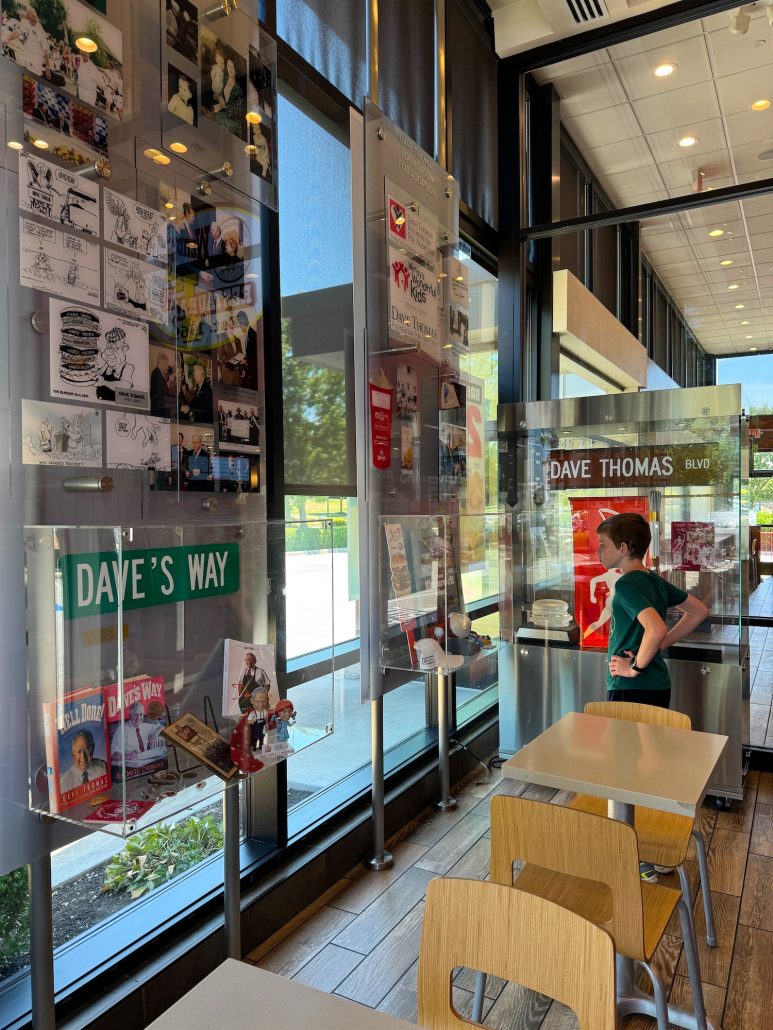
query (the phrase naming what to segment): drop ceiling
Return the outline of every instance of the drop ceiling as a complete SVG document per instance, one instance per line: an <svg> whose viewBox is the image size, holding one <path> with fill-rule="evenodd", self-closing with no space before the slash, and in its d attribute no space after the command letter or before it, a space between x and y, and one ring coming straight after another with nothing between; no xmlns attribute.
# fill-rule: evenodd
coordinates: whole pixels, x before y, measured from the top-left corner
<svg viewBox="0 0 773 1030"><path fill-rule="evenodd" d="M736 36L729 31L730 13L726 12L538 70L536 76L541 83L553 82L560 96L562 121L615 206L623 207L773 177L773 33L764 6L754 11L748 33ZM641 222L642 248L707 352L724 355L773 349L773 195L769 195ZM666 63L676 68L669 76L658 78L653 71ZM753 102L772 100L765 110L752 110ZM679 146L690 137L696 141L689 146Z"/></svg>

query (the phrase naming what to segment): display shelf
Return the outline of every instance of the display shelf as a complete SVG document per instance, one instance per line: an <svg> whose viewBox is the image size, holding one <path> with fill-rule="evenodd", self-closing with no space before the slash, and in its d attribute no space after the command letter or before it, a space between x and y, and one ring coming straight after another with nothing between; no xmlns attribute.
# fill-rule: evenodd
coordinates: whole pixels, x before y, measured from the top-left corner
<svg viewBox="0 0 773 1030"><path fill-rule="evenodd" d="M510 604L511 526L510 515L498 513L479 515L420 515L382 516L379 520L379 580L381 603L379 614L379 660L383 668L417 672L454 671L468 667L490 656L512 638L512 609Z"/></svg>
<svg viewBox="0 0 773 1030"><path fill-rule="evenodd" d="M334 608L333 521L222 523L199 526L25 527L28 653L29 803L32 811L81 826L124 835L187 810L308 747L333 731L333 658L312 705L296 711L283 667L266 635L268 608L283 596L282 584L268 582L269 555L284 552L288 530L303 534L318 554L315 573L318 590L322 576L325 608ZM332 622L330 618L328 647L333 654Z"/></svg>

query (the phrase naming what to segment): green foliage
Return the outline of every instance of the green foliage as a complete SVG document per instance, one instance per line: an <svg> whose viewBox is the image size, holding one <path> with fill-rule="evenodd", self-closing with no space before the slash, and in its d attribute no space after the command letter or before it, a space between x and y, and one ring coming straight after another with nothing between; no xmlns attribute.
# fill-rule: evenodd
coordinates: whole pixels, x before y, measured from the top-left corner
<svg viewBox="0 0 773 1030"><path fill-rule="evenodd" d="M773 525L773 511L761 510L756 513L756 524L759 526L768 526Z"/></svg>
<svg viewBox="0 0 773 1030"><path fill-rule="evenodd" d="M22 868L0 877L0 968L12 962L18 955L26 953L29 947L29 901L27 868Z"/></svg>
<svg viewBox="0 0 773 1030"><path fill-rule="evenodd" d="M127 891L132 899L136 899L199 863L224 846L222 828L212 815L201 818L195 816L174 825L161 824L149 827L129 839L126 846L106 867L102 892Z"/></svg>
<svg viewBox="0 0 773 1030"><path fill-rule="evenodd" d="M328 550L331 545L331 534L330 530L319 525L311 525L303 524L298 526L288 526L285 533L286 547L286 552L311 551L321 551ZM334 549L345 549L347 545L347 526L345 522L336 521L333 526L332 535L332 545Z"/></svg>
<svg viewBox="0 0 773 1030"><path fill-rule="evenodd" d="M8 18L19 20L21 13L17 0L2 0L2 11L7 14Z"/></svg>
<svg viewBox="0 0 773 1030"><path fill-rule="evenodd" d="M33 0L33 6L37 14L42 27L46 33L58 40L63 39L68 25L68 15L67 10L62 0Z"/></svg>

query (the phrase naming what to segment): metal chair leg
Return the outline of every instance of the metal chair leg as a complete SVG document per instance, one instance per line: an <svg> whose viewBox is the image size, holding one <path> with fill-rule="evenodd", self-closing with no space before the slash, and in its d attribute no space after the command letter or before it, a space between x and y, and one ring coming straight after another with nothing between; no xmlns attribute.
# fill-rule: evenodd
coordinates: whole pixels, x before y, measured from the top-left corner
<svg viewBox="0 0 773 1030"><path fill-rule="evenodd" d="M696 942L688 905L683 897L678 904L688 970L692 993L695 1019L698 1030L707 1030L706 1016L699 963Z"/></svg>
<svg viewBox="0 0 773 1030"><path fill-rule="evenodd" d="M474 1023L481 1023L483 1008L485 997L485 990L487 979L487 975L483 972L476 973L476 983L471 1018Z"/></svg>
<svg viewBox="0 0 773 1030"><path fill-rule="evenodd" d="M691 888L685 865L683 864L677 867L682 895L687 903L693 931L693 935L697 938L693 909L693 900Z"/></svg>
<svg viewBox="0 0 773 1030"><path fill-rule="evenodd" d="M694 827L692 834L696 843L696 849L699 866L706 927L706 937L708 946L717 947L717 941L714 923L712 898L711 897L705 841L698 829Z"/></svg>
<svg viewBox="0 0 773 1030"><path fill-rule="evenodd" d="M656 1017L658 1030L669 1030L670 1025L667 1002L664 985L659 975L656 971L653 966L645 962L639 962L646 971L652 983L656 1008Z"/></svg>

